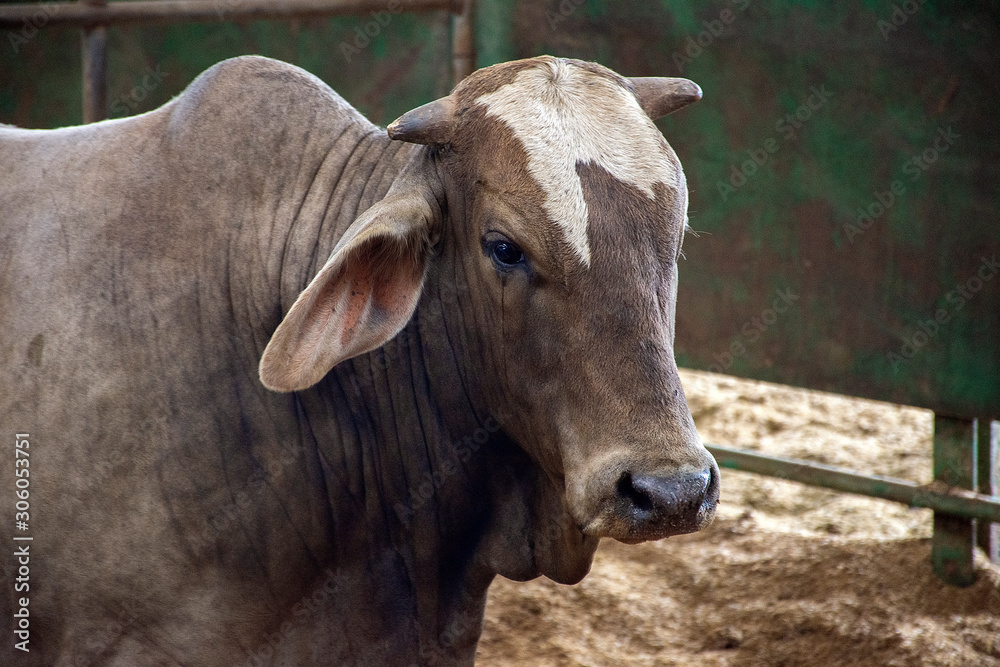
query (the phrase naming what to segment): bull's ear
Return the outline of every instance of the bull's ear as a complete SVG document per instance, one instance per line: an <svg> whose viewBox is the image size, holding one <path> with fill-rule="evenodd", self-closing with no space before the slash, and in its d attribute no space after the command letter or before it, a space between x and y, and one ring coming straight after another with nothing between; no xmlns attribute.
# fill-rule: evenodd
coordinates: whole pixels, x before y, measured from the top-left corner
<svg viewBox="0 0 1000 667"><path fill-rule="evenodd" d="M696 83L684 78L660 77L632 77L630 80L635 90L635 94L642 108L651 119L655 120L682 108L702 98L702 91Z"/></svg>
<svg viewBox="0 0 1000 667"><path fill-rule="evenodd" d="M270 389L282 392L303 390L317 383L336 364L379 347L395 336L406 324L413 313L421 292L430 248L429 233L432 215L428 200L417 191L410 194L391 194L365 212L352 224L322 269L300 295L274 333L261 358L259 372L262 383Z"/></svg>

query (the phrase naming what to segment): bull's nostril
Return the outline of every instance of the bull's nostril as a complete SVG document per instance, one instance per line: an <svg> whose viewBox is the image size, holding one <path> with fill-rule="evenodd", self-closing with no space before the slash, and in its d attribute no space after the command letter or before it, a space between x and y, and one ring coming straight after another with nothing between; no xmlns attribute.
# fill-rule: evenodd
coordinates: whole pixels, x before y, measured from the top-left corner
<svg viewBox="0 0 1000 667"><path fill-rule="evenodd" d="M708 470L709 478L704 495L706 501L717 502L719 494L719 474L714 465Z"/></svg>
<svg viewBox="0 0 1000 667"><path fill-rule="evenodd" d="M718 471L714 465L698 473L678 472L667 475L654 475L628 471L620 474L615 485L615 511L628 527L627 539L659 539L667 536L693 532L704 526L714 513L718 501L719 487Z"/></svg>
<svg viewBox="0 0 1000 667"><path fill-rule="evenodd" d="M647 493L635 487L632 477L631 472L624 472L618 480L616 488L619 496L628 500L636 508L644 512L649 512L653 507L653 501Z"/></svg>

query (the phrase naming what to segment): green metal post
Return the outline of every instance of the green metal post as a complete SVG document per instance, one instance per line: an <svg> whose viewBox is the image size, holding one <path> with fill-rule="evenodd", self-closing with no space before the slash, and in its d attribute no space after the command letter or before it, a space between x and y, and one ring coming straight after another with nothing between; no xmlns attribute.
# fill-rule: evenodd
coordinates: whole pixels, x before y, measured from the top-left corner
<svg viewBox="0 0 1000 667"><path fill-rule="evenodd" d="M475 5L474 0L463 0L461 12L453 15L452 27L453 53L453 85L456 86L475 69Z"/></svg>
<svg viewBox="0 0 1000 667"><path fill-rule="evenodd" d="M935 414L933 441L933 465L934 479L955 487L966 489L976 489L976 424L974 420L953 418ZM968 586L975 582L973 559L976 537L975 521L940 514L936 512L934 516L932 544L932 565L937 576L949 585Z"/></svg>
<svg viewBox="0 0 1000 667"><path fill-rule="evenodd" d="M1000 496L1000 422L985 420L977 420L978 459L977 482L977 492L985 495ZM977 524L977 544L982 548L993 563L1000 564L1000 524L978 519Z"/></svg>
<svg viewBox="0 0 1000 667"><path fill-rule="evenodd" d="M82 41L83 89L83 123L93 123L107 118L107 28L101 24L84 28L81 34ZM106 0L80 0L83 5L98 7L106 7Z"/></svg>

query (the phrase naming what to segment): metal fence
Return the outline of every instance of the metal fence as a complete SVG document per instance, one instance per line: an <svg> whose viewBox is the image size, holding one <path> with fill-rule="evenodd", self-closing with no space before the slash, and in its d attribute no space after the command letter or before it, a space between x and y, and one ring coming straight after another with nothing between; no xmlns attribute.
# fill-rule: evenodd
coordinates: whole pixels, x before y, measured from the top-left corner
<svg viewBox="0 0 1000 667"><path fill-rule="evenodd" d="M1000 422L958 420L934 415L934 483L919 485L911 481L866 474L811 462L770 456L713 445L707 446L721 467L773 477L824 488L897 502L916 508L926 508L934 511L932 546L932 564L937 575L947 583L961 587L974 582L974 549L978 544L995 564L1000 561L1000 498L998 494L999 481L997 460L1000 455Z"/></svg>
<svg viewBox="0 0 1000 667"><path fill-rule="evenodd" d="M473 0L153 0L108 3L104 0L82 0L74 3L51 3L0 5L0 28L19 28L26 24L48 27L80 27L82 32L83 122L88 123L105 119L107 115L107 26L246 20L290 20L304 18L363 14L380 11L407 12L446 11L453 13L453 36L452 40L453 74L456 83L471 72L475 62Z"/></svg>

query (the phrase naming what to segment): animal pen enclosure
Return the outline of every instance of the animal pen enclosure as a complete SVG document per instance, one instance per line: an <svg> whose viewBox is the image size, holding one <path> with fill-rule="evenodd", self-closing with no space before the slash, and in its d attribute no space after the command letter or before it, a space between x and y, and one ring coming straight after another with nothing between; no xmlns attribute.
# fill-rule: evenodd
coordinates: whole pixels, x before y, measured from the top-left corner
<svg viewBox="0 0 1000 667"><path fill-rule="evenodd" d="M999 9L964 2L946 9L929 4L849 2L831 4L738 0L698 6L605 0L520 1L480 0L473 15L470 3L428 0L377 2L359 0L181 1L0 4L0 27L5 31L0 120L28 126L79 122L75 100L81 99L84 120L102 118L108 87L122 91L109 108L134 112L152 108L220 57L254 51L306 65L383 125L407 109L447 92L452 61L456 78L477 66L544 53L594 60L632 76L667 75L690 77L704 88L700 105L659 122L685 166L692 192L690 222L699 235L685 242L677 315L677 360L681 366L933 409L935 485L925 486L719 447L710 450L724 466L935 509L933 564L938 575L953 584L969 584L975 542L997 559L997 433L990 420L1000 419L1000 229L995 222L1000 174L1000 119L994 111L1000 86ZM171 86L129 86L137 71L163 65ZM202 25L170 26L154 33L141 25L224 21L225 47ZM83 28L82 62L76 66L77 44L63 28ZM366 18L336 24L315 17L358 14ZM251 22L260 19L291 21L291 30ZM429 18L396 17L400 11L433 11ZM83 70L82 96L70 82ZM111 42L112 68L106 67L105 48Z"/></svg>

